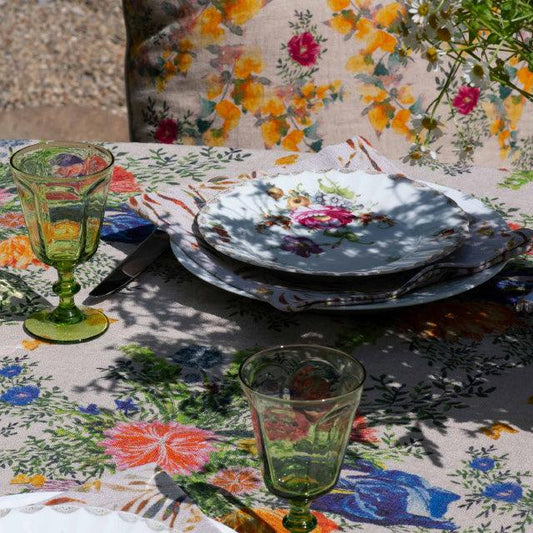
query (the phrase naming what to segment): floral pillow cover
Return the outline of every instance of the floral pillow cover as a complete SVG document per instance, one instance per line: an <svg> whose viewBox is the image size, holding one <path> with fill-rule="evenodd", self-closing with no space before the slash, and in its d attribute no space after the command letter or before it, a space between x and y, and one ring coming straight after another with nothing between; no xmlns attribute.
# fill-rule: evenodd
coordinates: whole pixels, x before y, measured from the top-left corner
<svg viewBox="0 0 533 533"><path fill-rule="evenodd" d="M232 146L242 148L274 148L292 151L319 151L323 145L342 141L358 133L390 157L401 157L412 163L434 166L444 163L460 168L472 163L487 166L533 168L533 107L526 97L504 85L479 83L472 69L447 86L447 102L439 101L435 120L428 120L427 109L438 98L451 66L427 48L413 52L412 36L397 32L398 19L416 8L415 23L430 24L423 15L424 2L351 0L123 0L128 37L127 84L132 141ZM533 91L533 75L524 64L515 61L506 66L511 81L525 92Z"/></svg>

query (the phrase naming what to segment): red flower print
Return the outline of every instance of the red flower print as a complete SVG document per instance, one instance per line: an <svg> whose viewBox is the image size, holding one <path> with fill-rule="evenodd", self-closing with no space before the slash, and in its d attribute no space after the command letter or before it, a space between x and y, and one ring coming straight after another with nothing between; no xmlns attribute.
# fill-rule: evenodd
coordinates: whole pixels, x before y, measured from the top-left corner
<svg viewBox="0 0 533 533"><path fill-rule="evenodd" d="M307 365L297 371L290 383L290 388L293 398L299 400L316 400L330 397L330 382L324 377L318 376L315 369L311 365Z"/></svg>
<svg viewBox="0 0 533 533"><path fill-rule="evenodd" d="M323 230L333 228L342 227L352 222L354 218L354 214L350 211L342 207L328 206L327 205L309 209L305 208L296 209L291 212L291 216L295 222L305 226L310 229L316 229Z"/></svg>
<svg viewBox="0 0 533 533"><path fill-rule="evenodd" d="M464 115L470 114L476 106L478 102L480 93L480 89L477 87L461 86L457 94L454 98L452 103L456 110L460 113Z"/></svg>
<svg viewBox="0 0 533 533"><path fill-rule="evenodd" d="M117 193L125 193L140 192L141 190L135 179L135 176L130 172L119 166L114 167L112 180L110 186L110 191Z"/></svg>
<svg viewBox="0 0 533 533"><path fill-rule="evenodd" d="M179 129L178 124L175 120L171 119L164 119L160 121L158 126L154 134L154 138L159 142L168 144L172 144L176 140L178 133Z"/></svg>
<svg viewBox="0 0 533 533"><path fill-rule="evenodd" d="M211 484L222 488L233 494L239 494L245 492L250 492L258 488L261 484L261 479L256 470L250 467L246 467L244 468L230 468L220 471L211 478Z"/></svg>
<svg viewBox="0 0 533 533"><path fill-rule="evenodd" d="M379 442L379 438L375 429L369 427L366 418L362 415L357 412L354 420L350 436L350 442L357 442L367 444L373 444Z"/></svg>
<svg viewBox="0 0 533 533"><path fill-rule="evenodd" d="M104 447L107 454L113 457L119 470L151 463L155 463L170 474L188 475L201 470L208 461L213 447L209 440L214 439L214 433L194 427L180 424L175 422L163 423L157 421L149 422L121 423L104 433L107 438L99 444Z"/></svg>
<svg viewBox="0 0 533 533"><path fill-rule="evenodd" d="M263 422L267 438L271 440L282 440L297 441L307 436L310 424L306 417L302 413L293 410L288 407L284 409L280 408L269 408L264 414L264 420Z"/></svg>
<svg viewBox="0 0 533 533"><path fill-rule="evenodd" d="M291 58L302 66L310 66L316 63L316 61L320 52L320 47L313 35L309 32L305 32L301 34L293 36L288 43L288 50Z"/></svg>
<svg viewBox="0 0 533 533"><path fill-rule="evenodd" d="M89 157L83 161L79 162L74 162L71 164L60 164L56 170L57 174L64 177L74 177L85 176L99 172L108 166L108 164L102 157L94 155ZM64 161L69 162L68 158L63 160Z"/></svg>

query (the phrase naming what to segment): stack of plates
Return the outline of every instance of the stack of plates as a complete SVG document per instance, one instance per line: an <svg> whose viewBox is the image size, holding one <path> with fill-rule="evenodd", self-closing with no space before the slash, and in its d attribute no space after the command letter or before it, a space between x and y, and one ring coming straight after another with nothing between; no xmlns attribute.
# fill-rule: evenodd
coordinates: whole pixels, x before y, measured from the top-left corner
<svg viewBox="0 0 533 533"><path fill-rule="evenodd" d="M315 301L311 308L332 309L339 295L390 287L409 279L419 270L437 262L470 262L494 255L495 250L505 248L506 225L501 217L478 201L455 190L409 179L403 175L391 175L361 171L328 170L276 175L244 182L220 194L201 209L192 228L196 244L194 253L186 243L173 241L173 251L182 264L202 279L231 292L266 301L279 308L289 310L291 301ZM342 309L379 309L422 303L447 297L467 290L494 276L504 265L500 264L470 276L441 282L387 301L358 303Z"/></svg>

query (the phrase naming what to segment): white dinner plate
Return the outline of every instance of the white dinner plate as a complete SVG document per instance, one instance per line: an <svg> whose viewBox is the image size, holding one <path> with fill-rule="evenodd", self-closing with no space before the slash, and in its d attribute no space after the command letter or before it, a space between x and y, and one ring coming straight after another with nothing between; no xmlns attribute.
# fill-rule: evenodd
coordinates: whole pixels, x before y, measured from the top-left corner
<svg viewBox="0 0 533 533"><path fill-rule="evenodd" d="M0 532L31 533L138 533L171 532L171 529L157 520L147 519L132 513L114 511L97 507L79 507L68 505L45 506L40 503L62 494L62 492L44 492L44 491L11 495L0 497ZM206 532L235 533L234 530L206 516Z"/></svg>
<svg viewBox="0 0 533 533"><path fill-rule="evenodd" d="M235 261L229 260L222 256L209 253L202 247L193 247L194 242L188 237L181 243L171 242L173 253L183 266L199 278L226 291L250 298L267 302L275 306L276 300L272 294L280 288L265 285L259 276L254 277L253 270L249 268L244 272L242 268L238 268ZM503 269L505 262L499 264L470 276L439 282L411 292L399 298L377 303L367 303L341 307L343 311L367 311L399 308L427 303L447 298L462 293L478 286L490 279ZM441 192L456 202L472 218L472 239L484 228L495 232L508 229L505 221L498 213L486 206L479 200L460 191L436 184L425 183ZM490 245L486 248L477 241L472 244L478 250L478 254L493 254ZM314 306L313 309L322 310L336 310L332 307L324 304ZM294 289L286 287L286 293L295 293ZM462 250L471 245L467 242L461 249Z"/></svg>
<svg viewBox="0 0 533 533"><path fill-rule="evenodd" d="M197 219L198 230L207 243L221 253L239 261L284 272L326 276L370 276L400 272L423 266L448 255L463 243L468 227L467 217L454 201L432 188L399 174L372 173L360 170L352 171L331 169L326 171L306 171L295 174L281 174L245 182L223 192L201 209Z"/></svg>

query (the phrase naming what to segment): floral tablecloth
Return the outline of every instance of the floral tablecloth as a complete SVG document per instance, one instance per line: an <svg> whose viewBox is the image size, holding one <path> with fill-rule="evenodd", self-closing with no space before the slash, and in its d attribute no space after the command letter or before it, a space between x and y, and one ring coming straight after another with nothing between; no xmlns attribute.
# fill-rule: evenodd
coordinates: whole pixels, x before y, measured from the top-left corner
<svg viewBox="0 0 533 533"><path fill-rule="evenodd" d="M533 529L532 433L533 407L533 316L515 313L504 275L474 290L451 299L395 310L350 313L332 312L283 313L265 304L228 293L199 280L182 267L169 251L127 288L97 304L111 319L110 329L100 338L81 345L51 345L28 337L22 330L23 317L54 298L50 286L55 274L32 255L8 164L9 152L29 141L0 141L0 494L36 491L106 490L101 480L150 463L169 476L204 513L242 532L283 531L281 521L286 504L267 492L262 482L247 406L235 378L239 363L248 353L275 344L304 342L334 346L354 354L367 367L368 377L337 490L315 502L320 532L365 530L396 531L458 530L464 532L529 531ZM268 169L289 170L310 155L186 146L125 143L106 145L117 158L100 249L93 259L78 268L77 277L82 286L78 301L154 228L151 224L128 208L129 198L174 184L191 190L221 187L225 179ZM532 186L513 183L505 170L474 169L467 174L445 173L412 175L470 192L502 214L513 228L533 225ZM171 524L182 497L167 505L155 495L140 503L133 494L120 508ZM533 275L529 257L510 263L504 274Z"/></svg>

